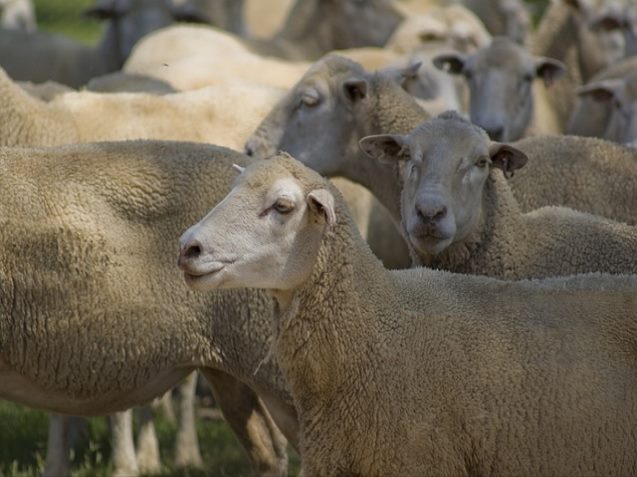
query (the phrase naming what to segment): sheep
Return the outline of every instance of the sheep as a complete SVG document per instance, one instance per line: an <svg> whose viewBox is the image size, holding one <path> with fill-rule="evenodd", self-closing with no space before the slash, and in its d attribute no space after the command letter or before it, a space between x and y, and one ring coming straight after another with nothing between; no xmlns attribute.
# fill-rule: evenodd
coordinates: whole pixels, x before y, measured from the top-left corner
<svg viewBox="0 0 637 477"><path fill-rule="evenodd" d="M637 70L623 79L609 80L589 84L579 90L578 94L589 96L596 101L611 104L607 126L602 137L609 140L626 144L630 144L637 139Z"/></svg>
<svg viewBox="0 0 637 477"><path fill-rule="evenodd" d="M408 135L377 135L361 139L361 148L372 158L401 164L394 167L394 180L403 187L400 198L403 235L408 244L414 265L432 267L460 273L478 274L507 279L540 278L590 272L637 273L637 228L562 207L545 207L523 214L505 179L524 166L528 159L523 152L508 144L491 142L483 130L453 112L448 112L418 127Z"/></svg>
<svg viewBox="0 0 637 477"><path fill-rule="evenodd" d="M313 69L271 111L246 143L245 152L259 158L264 158L280 150L288 152L305 164L324 175L345 177L370 189L399 225L400 211L400 189L390 173L379 174L377 167L358 147L358 142L365 136L387 133L406 134L430 117L395 82L381 73L372 74L350 61L332 56L314 65ZM529 164L509 181L514 195L524 212L550 205L560 205L631 224L637 224L637 182L637 156L630 150L602 140L560 136L526 138L514 145L530 158ZM306 94L313 98L318 95L318 102L295 108Z"/></svg>
<svg viewBox="0 0 637 477"><path fill-rule="evenodd" d="M0 0L0 8L2 12L0 19L0 24L2 28L19 30L31 33L37 31L37 22L33 5L31 0Z"/></svg>
<svg viewBox="0 0 637 477"><path fill-rule="evenodd" d="M245 36L247 31L244 19L245 0L173 0L177 7L180 18L192 21L206 23L211 25L234 33L238 35Z"/></svg>
<svg viewBox="0 0 637 477"><path fill-rule="evenodd" d="M573 133L582 132L582 124L592 129L593 135L597 135L606 139L620 143L629 144L637 139L637 67L631 72L622 78L614 78L592 81L578 90L578 95L582 98L591 99L583 101L574 112L571 119L571 126L574 130ZM633 66L637 65L637 58L633 58L630 62ZM591 106L591 102L597 103Z"/></svg>
<svg viewBox="0 0 637 477"><path fill-rule="evenodd" d="M612 111L612 105L607 101L599 101L591 95L586 93L586 89L588 85L623 78L628 75L637 70L637 58L632 57L611 66L596 75L585 85L576 90L578 96L577 103L570 116L566 132L567 134L584 136L599 137L604 137Z"/></svg>
<svg viewBox="0 0 637 477"><path fill-rule="evenodd" d="M144 75L129 74L119 71L93 78L87 83L85 89L89 91L105 93L137 92L161 95L179 92L168 83L164 81Z"/></svg>
<svg viewBox="0 0 637 477"><path fill-rule="evenodd" d="M290 9L295 0L271 0L267 2L260 0L247 0L245 11L246 20L250 34L255 37L262 38L269 38L276 34L282 26Z"/></svg>
<svg viewBox="0 0 637 477"><path fill-rule="evenodd" d="M637 281L636 276L588 275L540 281L504 282L488 278L446 273L425 268L391 272L382 267L357 233L341 197L327 181L290 158L280 156L248 166L226 198L181 237L179 262L187 284L196 291L244 288L265 289L277 302L272 323L275 332L273 352L288 382L300 420L302 473L313 476L486 475L624 475L637 471L636 399Z"/></svg>
<svg viewBox="0 0 637 477"><path fill-rule="evenodd" d="M547 92L548 100L559 117L561 125L566 126L576 100L575 91L578 87L587 82L597 73L623 58L626 54L624 37L624 30L632 28L632 22L626 12L614 9L616 5L596 0L555 0L549 4L531 41L531 50L535 55L553 58L567 65L567 75Z"/></svg>
<svg viewBox="0 0 637 477"><path fill-rule="evenodd" d="M494 2L491 0L463 0L463 5L475 13L485 25L491 34L497 36L506 36L516 43L523 44L525 43L531 24L531 18L527 7L522 0L497 0Z"/></svg>
<svg viewBox="0 0 637 477"><path fill-rule="evenodd" d="M231 164L251 162L244 155L214 146L187 143L138 141L117 143L80 144L42 149L0 148L3 219L3 263L0 275L5 292L4 315L0 323L0 398L51 411L84 415L107 414L141 404L165 392L196 368L200 368L214 389L217 401L260 475L285 475L285 445L271 418L275 419L292 444L296 445L295 413L277 366L267 361L258 366L269 350L271 300L263 294L250 292L199 296L179 285L172 244L192 221L225 195L234 176Z"/></svg>
<svg viewBox="0 0 637 477"><path fill-rule="evenodd" d="M176 25L149 35L138 44L124 66L124 71L135 74L143 74L166 81L178 90L190 90L213 84L226 83L229 77L258 82L271 86L289 88L304 74L310 63L297 61L292 62L276 58L262 56L250 50L244 40L214 29L195 26ZM440 97L445 109L461 105L460 91L453 91L454 83L431 65L430 57L441 48L451 47L466 50L488 41L490 37L477 18L459 5L446 8L431 9L430 15L412 18L402 23L389 41L386 49L372 48L353 48L337 51L341 56L345 56L363 64L368 69L392 66L402 67L418 63L424 63L417 75L407 86L410 93L429 101L427 105L436 109L442 108L430 101ZM255 78L254 71L260 71L259 75ZM455 85L456 90L463 86Z"/></svg>
<svg viewBox="0 0 637 477"><path fill-rule="evenodd" d="M149 32L172 23L173 17L169 0L99 0L85 14L90 17L108 20L108 25L99 45L95 48L85 46L63 36L44 32L27 33L22 31L0 30L0 64L14 80L41 82L52 80L76 88L86 84L90 78L120 69L136 41Z"/></svg>
<svg viewBox="0 0 637 477"><path fill-rule="evenodd" d="M297 61L314 60L331 50L367 46L383 46L393 31L404 17L393 7L392 3L385 0L371 0L363 2L356 0L345 0L337 2L318 0L296 0L289 12L281 30L271 39L248 38L240 39L228 34L233 40L238 41L253 51L262 55L279 57Z"/></svg>
<svg viewBox="0 0 637 477"><path fill-rule="evenodd" d="M513 141L529 134L556 134L562 132L562 127L546 96L546 89L565 72L565 66L559 61L549 58L531 56L524 48L505 37L496 37L488 47L479 50L471 55L463 55L459 53L450 53L439 55L433 59L433 63L439 68L455 75L464 75L470 91L470 112L471 120L485 130L494 141ZM535 79L543 79L543 86L538 85Z"/></svg>
<svg viewBox="0 0 637 477"><path fill-rule="evenodd" d="M2 121L0 128L0 145L10 146L23 145L57 145L78 142L150 138L213 142L226 146L238 148L282 94L279 90L262 86L236 83L230 85L212 87L196 91L159 96L142 93L101 94L84 91L63 94L46 103L31 97L0 71L0 96L3 100Z"/></svg>

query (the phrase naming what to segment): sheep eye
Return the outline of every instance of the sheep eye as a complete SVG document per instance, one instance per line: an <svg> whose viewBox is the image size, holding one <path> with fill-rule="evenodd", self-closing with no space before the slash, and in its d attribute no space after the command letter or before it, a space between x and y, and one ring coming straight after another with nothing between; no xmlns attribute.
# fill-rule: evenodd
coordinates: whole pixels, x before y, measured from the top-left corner
<svg viewBox="0 0 637 477"><path fill-rule="evenodd" d="M275 210L279 213L284 215L289 213L293 211L294 209L294 204L290 201L286 199L278 199L273 206L274 210Z"/></svg>
<svg viewBox="0 0 637 477"><path fill-rule="evenodd" d="M316 106L319 102L320 100L320 96L315 92L307 92L302 95L300 100L302 105L304 105L310 107Z"/></svg>
<svg viewBox="0 0 637 477"><path fill-rule="evenodd" d="M464 70L463 73L466 79L469 80L473 77L473 72L469 70Z"/></svg>
<svg viewBox="0 0 637 477"><path fill-rule="evenodd" d="M415 163L411 163L409 167L409 178L414 177L417 172L417 167Z"/></svg>
<svg viewBox="0 0 637 477"><path fill-rule="evenodd" d="M523 81L529 83L533 81L534 77L532 74L527 74L523 76Z"/></svg>
<svg viewBox="0 0 637 477"><path fill-rule="evenodd" d="M485 156L482 157L481 157L476 161L475 165L480 168L484 168L488 165L489 161L489 158Z"/></svg>

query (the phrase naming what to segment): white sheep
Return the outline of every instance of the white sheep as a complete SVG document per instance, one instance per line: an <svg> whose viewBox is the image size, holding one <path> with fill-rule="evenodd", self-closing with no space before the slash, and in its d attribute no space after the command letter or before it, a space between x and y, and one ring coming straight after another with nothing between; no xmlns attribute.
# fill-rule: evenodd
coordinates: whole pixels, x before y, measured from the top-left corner
<svg viewBox="0 0 637 477"><path fill-rule="evenodd" d="M327 181L289 157L278 157L252 165L242 172L230 194L180 239L180 264L189 287L202 291L242 288L266 289L276 300L274 354L288 382L300 420L302 473L313 476L500 475L621 475L637 470L636 398L637 276L585 275L538 282L508 282L430 270L388 271L376 260L355 229L341 196Z"/></svg>

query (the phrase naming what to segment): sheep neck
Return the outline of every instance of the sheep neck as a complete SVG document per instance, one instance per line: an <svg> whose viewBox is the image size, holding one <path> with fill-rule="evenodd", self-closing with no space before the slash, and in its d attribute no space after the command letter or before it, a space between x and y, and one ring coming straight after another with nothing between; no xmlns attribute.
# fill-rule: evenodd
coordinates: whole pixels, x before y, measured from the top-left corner
<svg viewBox="0 0 637 477"><path fill-rule="evenodd" d="M481 216L473 232L463 240L452 244L441 253L435 256L421 254L410 247L413 263L418 266L426 266L458 273L477 274L510 279L517 278L517 267L513 266L518 252L519 245L525 243L525 230L520 209L503 175L498 171L493 171L485 183L482 201Z"/></svg>
<svg viewBox="0 0 637 477"><path fill-rule="evenodd" d="M374 195L389 212L396 225L400 225L400 199L402 186L400 168L397 160L395 164L382 164L377 160L367 157L358 146L358 141L365 136L390 133L395 134L407 134L425 121L429 119L429 115L395 82L376 74L370 82L370 96L372 100L367 108L361 111L358 123L358 131L352 160L345 161L343 175L369 189Z"/></svg>
<svg viewBox="0 0 637 477"><path fill-rule="evenodd" d="M279 302L275 314L275 352L296 400L300 400L311 407L317 394L336 399L339 383L348 382L357 378L351 376L353 370L342 364L356 362L359 358L369 361L369 357L358 357L357 353L369 353L369 347L378 348L378 334L385 327L394 326L395 307L393 294L386 293L387 288L391 287L388 274L371 252L358 233L352 220L344 215L344 205L337 209L338 224L326 232L319 250L310 278L295 291L292 299ZM382 293L392 297L379 303L369 298Z"/></svg>

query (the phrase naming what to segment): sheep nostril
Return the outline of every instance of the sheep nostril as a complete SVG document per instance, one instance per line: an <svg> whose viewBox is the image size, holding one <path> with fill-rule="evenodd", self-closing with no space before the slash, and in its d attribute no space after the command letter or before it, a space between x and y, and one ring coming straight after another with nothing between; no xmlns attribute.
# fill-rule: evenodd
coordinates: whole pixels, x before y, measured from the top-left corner
<svg viewBox="0 0 637 477"><path fill-rule="evenodd" d="M193 242L195 243L188 244L185 248L182 254L184 258L192 259L200 256L202 251L201 246L198 242Z"/></svg>
<svg viewBox="0 0 637 477"><path fill-rule="evenodd" d="M254 151L251 146L246 145L244 151L247 156L253 157L254 155Z"/></svg>

